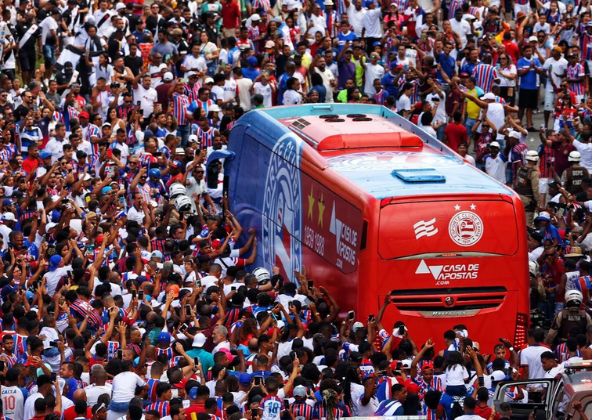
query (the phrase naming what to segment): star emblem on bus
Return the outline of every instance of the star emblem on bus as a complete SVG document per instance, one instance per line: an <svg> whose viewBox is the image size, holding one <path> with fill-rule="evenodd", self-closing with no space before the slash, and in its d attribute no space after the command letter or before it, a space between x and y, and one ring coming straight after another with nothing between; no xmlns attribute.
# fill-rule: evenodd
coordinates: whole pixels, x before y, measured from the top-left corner
<svg viewBox="0 0 600 420"><path fill-rule="evenodd" d="M309 220L312 220L314 203L315 203L315 198L313 192L313 188L311 185L311 190L309 195L307 196L308 200L308 203L307 216Z"/></svg>
<svg viewBox="0 0 600 420"><path fill-rule="evenodd" d="M324 202L323 195L322 193L318 202L318 223L321 228L323 225L323 216L325 208L325 204Z"/></svg>
<svg viewBox="0 0 600 420"><path fill-rule="evenodd" d="M454 206L454 210L457 211L459 211L461 208L461 206L457 204Z"/></svg>

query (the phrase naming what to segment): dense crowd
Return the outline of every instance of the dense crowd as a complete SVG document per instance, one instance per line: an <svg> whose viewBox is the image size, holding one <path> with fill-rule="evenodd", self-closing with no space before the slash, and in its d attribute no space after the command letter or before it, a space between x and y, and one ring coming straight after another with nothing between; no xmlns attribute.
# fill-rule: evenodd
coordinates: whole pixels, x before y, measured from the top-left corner
<svg viewBox="0 0 600 420"><path fill-rule="evenodd" d="M165 1L3 0L0 27L0 302L2 349L0 360L2 415L7 420L129 420L278 419L329 419L353 416L425 415L427 419L511 419L511 402L535 402L536 389L518 387L498 405L493 404L494 391L503 380L558 378L570 363L591 359L592 227L591 59L591 1L407 0L250 0ZM219 166L208 177L207 155L227 147L231 127L244 112L261 107L324 102L381 104L408 118L495 179L512 187L521 197L527 213L532 315L527 347L514 348L511 337L500 337L495 348L481 349L465 324L416 344L400 319L388 330L381 322L388 300L376 317L360 320L337 305L334 297L300 273L294 283L283 280L278 267L254 268L259 238L251 226L242 226L227 207ZM586 419L585 407L575 401L571 407Z"/></svg>

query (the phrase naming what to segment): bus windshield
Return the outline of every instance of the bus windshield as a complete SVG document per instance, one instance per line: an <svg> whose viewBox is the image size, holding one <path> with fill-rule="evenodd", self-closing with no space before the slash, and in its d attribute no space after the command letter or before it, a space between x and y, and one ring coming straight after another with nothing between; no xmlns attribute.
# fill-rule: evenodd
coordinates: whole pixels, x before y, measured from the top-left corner
<svg viewBox="0 0 600 420"><path fill-rule="evenodd" d="M476 256L491 255L514 255L518 249L518 243L515 212L512 204L499 199L497 200L459 200L406 202L384 206L380 212L379 236L378 247L380 257L387 260L405 258L415 258L466 255Z"/></svg>

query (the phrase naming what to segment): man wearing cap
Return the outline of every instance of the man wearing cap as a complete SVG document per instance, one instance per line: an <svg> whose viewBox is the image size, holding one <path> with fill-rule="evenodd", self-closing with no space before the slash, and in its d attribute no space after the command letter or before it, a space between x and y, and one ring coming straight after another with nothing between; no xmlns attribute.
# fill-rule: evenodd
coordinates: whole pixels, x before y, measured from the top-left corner
<svg viewBox="0 0 600 420"><path fill-rule="evenodd" d="M201 332L197 332L194 337L192 345L192 349L185 352L192 358L198 358L203 370L204 375L207 375L209 370L214 366L214 359L212 353L208 352L203 348L207 340L206 336Z"/></svg>
<svg viewBox="0 0 600 420"><path fill-rule="evenodd" d="M538 152L534 151L528 151L525 156L526 166L521 166L517 171L513 186L514 190L519 194L525 208L527 224L531 225L533 221L534 212L541 202L541 198L539 188L539 170L537 164L539 160Z"/></svg>
<svg viewBox="0 0 600 420"><path fill-rule="evenodd" d="M574 195L576 195L583 191L582 186L583 181L589 179L590 175L586 168L580 165L581 155L579 151L571 151L568 157L568 161L570 165L563 173L561 177L561 181L566 191Z"/></svg>
<svg viewBox="0 0 600 420"><path fill-rule="evenodd" d="M490 153L484 157L483 161L484 163L485 172L492 177L503 184L506 184L506 174L507 160L506 156L502 153L500 153L500 144L496 141L494 141L489 144L489 149Z"/></svg>
<svg viewBox="0 0 600 420"><path fill-rule="evenodd" d="M307 403L307 398L308 396L306 387L302 385L298 385L294 387L293 392L294 402L290 406L290 412L295 418L300 417L307 419L312 419L313 411L312 406Z"/></svg>

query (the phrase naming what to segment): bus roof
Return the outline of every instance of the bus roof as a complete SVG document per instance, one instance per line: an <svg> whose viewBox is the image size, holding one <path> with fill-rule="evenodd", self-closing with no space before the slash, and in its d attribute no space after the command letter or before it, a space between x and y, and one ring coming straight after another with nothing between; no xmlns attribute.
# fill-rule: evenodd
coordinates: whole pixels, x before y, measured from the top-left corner
<svg viewBox="0 0 600 420"><path fill-rule="evenodd" d="M261 141L272 148L282 135L293 133L298 142L304 143L302 157L327 171L331 170L349 180L364 191L377 199L406 196L459 193L505 194L512 195L513 191L465 162L455 153L441 142L416 126L383 106L352 104L316 104L314 105L288 106L256 110L246 114L238 120L238 124L246 124L259 131Z"/></svg>

